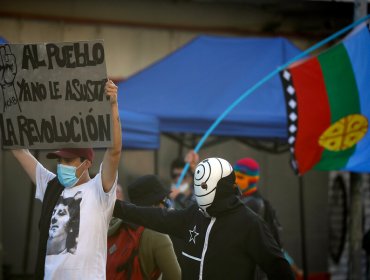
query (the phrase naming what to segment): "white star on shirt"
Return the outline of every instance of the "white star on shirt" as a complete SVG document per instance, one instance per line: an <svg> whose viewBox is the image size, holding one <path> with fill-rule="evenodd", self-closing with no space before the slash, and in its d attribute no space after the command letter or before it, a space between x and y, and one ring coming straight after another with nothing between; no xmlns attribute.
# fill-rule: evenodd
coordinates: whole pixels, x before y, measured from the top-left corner
<svg viewBox="0 0 370 280"><path fill-rule="evenodd" d="M196 232L196 225L195 225L193 230L189 230L190 236L189 244L192 240L193 241L195 245L195 238L200 234Z"/></svg>

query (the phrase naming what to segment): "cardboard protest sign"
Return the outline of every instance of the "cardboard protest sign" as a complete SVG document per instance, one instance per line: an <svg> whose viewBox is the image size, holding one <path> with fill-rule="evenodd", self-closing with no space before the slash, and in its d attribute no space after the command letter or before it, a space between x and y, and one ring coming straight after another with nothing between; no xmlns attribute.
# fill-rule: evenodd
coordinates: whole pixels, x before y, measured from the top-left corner
<svg viewBox="0 0 370 280"><path fill-rule="evenodd" d="M107 78L103 40L65 43L25 44L16 44L0 45L0 122L2 147L6 149L19 148L44 149L67 147L108 147L112 145L112 132L111 107L104 90Z"/></svg>

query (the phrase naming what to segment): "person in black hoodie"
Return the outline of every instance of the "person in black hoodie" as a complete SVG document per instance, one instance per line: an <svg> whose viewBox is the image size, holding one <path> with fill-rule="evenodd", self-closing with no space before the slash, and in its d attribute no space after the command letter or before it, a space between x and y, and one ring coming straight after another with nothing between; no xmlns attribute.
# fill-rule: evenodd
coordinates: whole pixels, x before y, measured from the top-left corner
<svg viewBox="0 0 370 280"><path fill-rule="evenodd" d="M173 235L183 240L182 254L184 258L182 262L182 279L253 279L255 270L257 265L266 273L269 279L290 280L294 279L290 266L284 257L281 250L264 221L250 209L246 208L234 192L235 176L232 166L226 160L219 158L208 158L199 163L194 174L194 193L198 204L182 210L170 210L147 207L138 207L127 202L116 201L114 212L114 216L166 234Z"/></svg>

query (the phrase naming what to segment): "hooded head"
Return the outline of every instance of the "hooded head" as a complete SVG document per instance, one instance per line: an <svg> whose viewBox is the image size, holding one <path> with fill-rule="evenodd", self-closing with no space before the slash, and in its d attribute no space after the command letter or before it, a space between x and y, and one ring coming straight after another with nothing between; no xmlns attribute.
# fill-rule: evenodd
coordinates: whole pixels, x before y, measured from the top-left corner
<svg viewBox="0 0 370 280"><path fill-rule="evenodd" d="M219 158L209 158L200 162L197 166L194 173L194 192L196 200L200 208L205 212L208 207L212 206L215 200L216 193L221 186L226 185L232 194L232 187L234 183L235 179L233 169L229 162L223 159Z"/></svg>
<svg viewBox="0 0 370 280"><path fill-rule="evenodd" d="M146 175L137 179L128 186L128 192L131 202L139 206L147 206L158 205L164 201L170 192L166 190L162 183L157 176L153 175Z"/></svg>
<svg viewBox="0 0 370 280"><path fill-rule="evenodd" d="M250 158L243 158L239 160L238 160L234 166L234 168L236 179L236 183L243 194L245 196L249 195L257 191L257 184L259 180L259 169L260 171L259 165L254 159Z"/></svg>

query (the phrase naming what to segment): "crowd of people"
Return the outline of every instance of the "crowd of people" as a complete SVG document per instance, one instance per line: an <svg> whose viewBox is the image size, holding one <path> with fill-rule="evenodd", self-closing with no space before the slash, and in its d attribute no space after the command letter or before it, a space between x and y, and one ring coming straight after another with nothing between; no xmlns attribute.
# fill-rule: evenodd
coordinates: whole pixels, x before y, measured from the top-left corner
<svg viewBox="0 0 370 280"><path fill-rule="evenodd" d="M175 159L171 165L170 176L173 184L167 189L157 176L147 175L138 178L127 187L129 199L123 198L123 188L117 183L122 139L117 100L117 87L110 79L106 84L105 91L110 100L112 113L113 146L106 149L99 171L94 177L90 176L89 169L95 160L93 148L64 148L47 154L47 158L57 160L57 170L56 175L47 169L26 149L12 150L14 155L36 186L36 196L42 203L38 252L35 279L159 279L235 279L294 279L293 264L289 263L281 243L279 232L279 224L270 203L259 194L257 187L259 176L259 166L253 159L243 158L233 166L225 159L213 157L202 160L191 150L184 159ZM191 166L181 184L177 184L186 162ZM273 216L270 224L268 217Z"/></svg>

